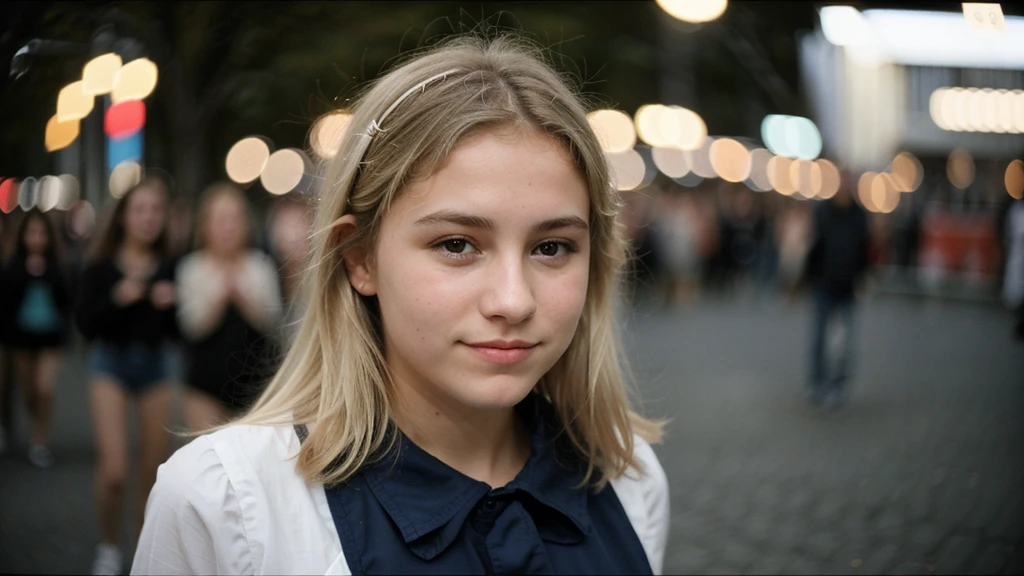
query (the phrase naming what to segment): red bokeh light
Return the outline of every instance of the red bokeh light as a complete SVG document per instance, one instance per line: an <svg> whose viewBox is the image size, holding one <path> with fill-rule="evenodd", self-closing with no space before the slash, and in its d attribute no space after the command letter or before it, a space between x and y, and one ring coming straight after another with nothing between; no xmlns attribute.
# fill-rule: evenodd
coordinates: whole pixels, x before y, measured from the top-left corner
<svg viewBox="0 0 1024 576"><path fill-rule="evenodd" d="M16 179L12 178L8 178L0 181L0 211L7 214L12 212L18 204L18 188Z"/></svg>
<svg viewBox="0 0 1024 576"><path fill-rule="evenodd" d="M128 100L112 105L107 111L105 117L105 134L114 139L122 139L133 135L143 128L146 118L145 104L139 100Z"/></svg>

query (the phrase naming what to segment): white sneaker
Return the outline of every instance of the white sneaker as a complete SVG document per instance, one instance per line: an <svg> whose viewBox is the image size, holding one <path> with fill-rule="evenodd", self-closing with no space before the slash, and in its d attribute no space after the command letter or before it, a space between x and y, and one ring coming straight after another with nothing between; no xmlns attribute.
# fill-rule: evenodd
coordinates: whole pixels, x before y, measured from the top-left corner
<svg viewBox="0 0 1024 576"><path fill-rule="evenodd" d="M95 576L116 576L122 574L122 557L120 549L116 546L108 544L99 544L96 549L96 553L91 573Z"/></svg>
<svg viewBox="0 0 1024 576"><path fill-rule="evenodd" d="M29 446L28 454L28 458L31 463L38 468L43 469L47 469L53 466L54 462L51 451L45 446L33 444Z"/></svg>

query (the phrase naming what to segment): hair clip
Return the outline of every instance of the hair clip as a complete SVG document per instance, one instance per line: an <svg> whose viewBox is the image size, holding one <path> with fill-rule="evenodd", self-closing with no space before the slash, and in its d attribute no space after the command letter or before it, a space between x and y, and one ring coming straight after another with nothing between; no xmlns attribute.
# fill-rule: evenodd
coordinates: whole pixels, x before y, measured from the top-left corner
<svg viewBox="0 0 1024 576"><path fill-rule="evenodd" d="M398 98L383 112L379 118L370 122L365 135L371 138L377 133L383 131L381 125L390 113L403 101L412 94L418 90L422 93L425 89L427 85L439 80L445 80L447 75L460 71L457 69L452 69L427 79L419 83L408 90Z"/></svg>

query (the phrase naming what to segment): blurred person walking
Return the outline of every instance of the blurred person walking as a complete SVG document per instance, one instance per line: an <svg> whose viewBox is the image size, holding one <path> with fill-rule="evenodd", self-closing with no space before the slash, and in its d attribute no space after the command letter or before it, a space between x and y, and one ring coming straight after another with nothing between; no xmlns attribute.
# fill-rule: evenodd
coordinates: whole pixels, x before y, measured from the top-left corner
<svg viewBox="0 0 1024 576"><path fill-rule="evenodd" d="M268 215L269 249L280 270L281 290L285 306L280 324L279 342L286 351L293 341L304 310L308 302L303 290L302 280L309 264L309 255L311 248L310 236L312 231L313 217L311 207L298 199L284 197L274 204Z"/></svg>
<svg viewBox="0 0 1024 576"><path fill-rule="evenodd" d="M0 323L6 327L4 337L16 380L21 383L22 394L32 426L28 452L28 460L38 468L50 468L54 462L49 446L52 424L54 386L68 340L71 311L71 303L60 251L60 243L50 217L34 209L27 212L18 226L14 256L0 276L0 298L5 316Z"/></svg>
<svg viewBox="0 0 1024 576"><path fill-rule="evenodd" d="M259 394L272 373L275 348L272 343L282 312L281 289L275 266L269 256L254 248L254 216L241 190L227 183L217 183L208 188L200 201L196 231L196 251L183 258L178 268L177 291L179 300L178 317L179 325L186 342L186 376L185 417L190 430L200 430L223 424L248 406Z"/></svg>
<svg viewBox="0 0 1024 576"><path fill-rule="evenodd" d="M137 531L141 528L145 504L156 477L157 469L167 456L167 426L171 420L173 367L167 345L177 338L174 274L175 263L167 254L167 187L162 181L148 176L118 201L103 228L97 235L83 278L76 323L85 337L94 343L90 359L90 404L98 453L95 492L101 535L93 566L93 574L119 574L123 569L119 540L121 513L129 459L126 419L128 401L137 401L141 447L139 458L139 487L136 508Z"/></svg>
<svg viewBox="0 0 1024 576"><path fill-rule="evenodd" d="M1012 202L1005 216L1004 225L1005 260L1002 293L1003 302L1016 313L1016 321L1014 331L1017 338L1024 339L1024 200L1018 199Z"/></svg>
<svg viewBox="0 0 1024 576"><path fill-rule="evenodd" d="M869 237L866 213L853 199L854 178L850 171L841 172L841 187L832 199L818 203L814 208L811 247L808 254L807 271L813 294L813 319L809 395L812 402L830 408L839 408L846 400L846 384L852 370L854 347L855 297L868 266ZM839 345L834 345L833 334L838 335Z"/></svg>
<svg viewBox="0 0 1024 576"><path fill-rule="evenodd" d="M0 309L0 455L4 455L7 451L9 443L13 437L13 378L7 350L7 342L9 326L6 320L5 308ZM8 262L9 250L8 236L9 224L8 216L0 211L0 278L2 278ZM5 292L6 283L0 281L0 303L5 305L8 301Z"/></svg>

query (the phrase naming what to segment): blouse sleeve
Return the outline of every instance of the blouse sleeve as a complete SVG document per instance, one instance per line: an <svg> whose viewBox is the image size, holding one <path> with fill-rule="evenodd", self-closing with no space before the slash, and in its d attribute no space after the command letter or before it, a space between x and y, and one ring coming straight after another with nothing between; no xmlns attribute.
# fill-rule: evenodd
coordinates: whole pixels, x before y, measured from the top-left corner
<svg viewBox="0 0 1024 576"><path fill-rule="evenodd" d="M242 285L247 287L249 293L260 305L264 312L263 325L259 327L266 333L271 333L275 331L283 315L283 305L277 268L270 257L263 253L255 252L250 255L247 263L246 280Z"/></svg>
<svg viewBox="0 0 1024 576"><path fill-rule="evenodd" d="M204 261L195 253L181 260L176 273L176 281L177 317L180 330L183 336L192 341L200 340L218 325L217 321L209 318L214 301L214 295L219 291L212 288L214 284L221 282L221 276L211 272L210 268L204 265Z"/></svg>
<svg viewBox="0 0 1024 576"><path fill-rule="evenodd" d="M199 437L181 449L166 463L160 467L146 507L144 523L130 574L255 574L249 543L243 527L241 504L224 466L208 437Z"/></svg>
<svg viewBox="0 0 1024 576"><path fill-rule="evenodd" d="M643 488L642 493L648 521L648 529L647 538L649 545L649 551L653 574L663 574L663 564L670 524L670 511L669 486L666 474L652 448L647 442L640 440L637 446L638 454L645 468L645 472L641 481Z"/></svg>

